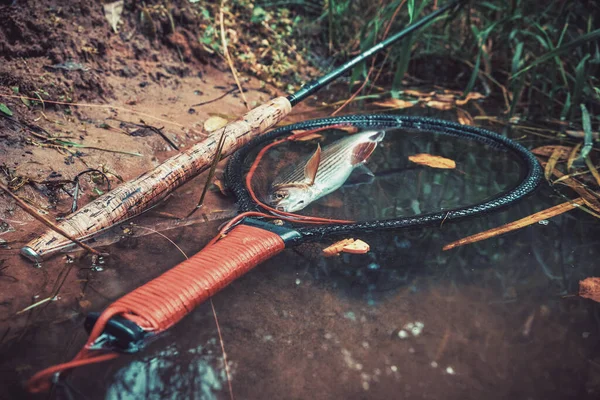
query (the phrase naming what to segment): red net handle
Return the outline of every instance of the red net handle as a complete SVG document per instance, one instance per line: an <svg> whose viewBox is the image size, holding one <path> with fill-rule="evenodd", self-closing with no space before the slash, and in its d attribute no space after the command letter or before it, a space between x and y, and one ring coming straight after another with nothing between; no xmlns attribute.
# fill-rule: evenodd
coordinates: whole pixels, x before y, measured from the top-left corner
<svg viewBox="0 0 600 400"><path fill-rule="evenodd" d="M195 307L256 266L283 250L285 246L283 239L275 233L259 228L241 224L233 228L224 238L205 248L195 255L146 284L124 296L111 305L107 310L113 307L129 310L123 316L133 321L146 330L159 332L167 329L179 321Z"/></svg>
<svg viewBox="0 0 600 400"><path fill-rule="evenodd" d="M198 305L259 264L285 249L284 240L275 233L256 227L241 224L235 227L222 239L206 247L200 252L149 282L117 300L106 309L96 322L85 346L72 361L51 367L39 372L28 381L27 387L30 392L41 392L49 390L54 374L83 365L107 360L116 357L116 353L112 353L100 355L89 348L102 332L106 324L111 317L118 315L131 320L146 330L158 333L167 329L179 321Z"/></svg>

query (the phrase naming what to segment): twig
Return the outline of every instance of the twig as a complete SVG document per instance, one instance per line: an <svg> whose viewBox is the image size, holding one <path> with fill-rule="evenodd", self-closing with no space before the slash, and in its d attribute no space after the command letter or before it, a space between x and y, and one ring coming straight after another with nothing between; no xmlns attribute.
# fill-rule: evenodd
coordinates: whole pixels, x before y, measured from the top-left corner
<svg viewBox="0 0 600 400"><path fill-rule="evenodd" d="M100 256L104 255L103 254L94 249L71 236L48 219L41 215L32 207L20 198L10 191L7 187L0 183L0 188L16 201L24 210L36 219L44 224L51 229L65 237L78 245L93 254Z"/></svg>
<svg viewBox="0 0 600 400"><path fill-rule="evenodd" d="M556 216L585 204L584 199L580 198L573 201L569 201L547 209L518 220L487 231L478 233L456 241L444 246L443 249L445 251L467 244L473 243L513 231L533 224L542 220Z"/></svg>
<svg viewBox="0 0 600 400"><path fill-rule="evenodd" d="M224 129L219 140L216 151L215 157L212 164L205 184L200 198L196 206L191 210L189 214L185 217L186 219L193 215L198 209L202 207L208 188L213 177L218 163L219 163L221 157L222 151L225 141L225 134L228 130Z"/></svg>
<svg viewBox="0 0 600 400"><path fill-rule="evenodd" d="M237 71L234 65L228 50L224 27L223 4L221 4L220 11L220 20L221 38L224 55L225 55L230 68L241 95L242 99L247 110L251 110L249 106L242 87L237 75Z"/></svg>
<svg viewBox="0 0 600 400"><path fill-rule="evenodd" d="M197 107L209 104L217 101L234 92L239 89L235 88L234 88L215 98L210 100L195 104L194 104L190 107Z"/></svg>

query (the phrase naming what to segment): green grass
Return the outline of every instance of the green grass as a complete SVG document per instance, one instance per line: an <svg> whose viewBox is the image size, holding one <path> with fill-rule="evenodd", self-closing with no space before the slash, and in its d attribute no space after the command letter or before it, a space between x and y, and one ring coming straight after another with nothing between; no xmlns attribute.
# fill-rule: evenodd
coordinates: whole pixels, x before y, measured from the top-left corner
<svg viewBox="0 0 600 400"><path fill-rule="evenodd" d="M600 61L600 35L599 22L593 17L600 14L600 5L593 1L574 2L554 0L542 3L532 0L489 1L469 3L460 13L422 29L378 58L378 67L385 60L383 77L391 87L392 94L398 94L410 61L425 55L453 58L472 66L469 72L470 78L463 89L465 94L477 88L484 79L493 90L492 95L502 93L497 83L508 89L510 105L503 113L506 117L562 119L581 125L581 104L585 105L594 124L598 124L600 107L600 83L596 75ZM433 0L384 0L377 2L366 0L324 0L320 17L307 23L319 23L323 48L331 48L328 54L339 62L382 39L387 26L391 23L390 33L396 31L433 10ZM370 61L353 70L352 81L366 79Z"/></svg>

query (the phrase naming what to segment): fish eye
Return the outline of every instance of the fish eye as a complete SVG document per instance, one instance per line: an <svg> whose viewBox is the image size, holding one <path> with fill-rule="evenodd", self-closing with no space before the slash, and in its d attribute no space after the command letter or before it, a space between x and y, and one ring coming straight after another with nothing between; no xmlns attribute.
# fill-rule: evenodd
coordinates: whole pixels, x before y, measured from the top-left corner
<svg viewBox="0 0 600 400"><path fill-rule="evenodd" d="M283 199L284 197L284 195L280 193L276 193L275 196L277 199Z"/></svg>

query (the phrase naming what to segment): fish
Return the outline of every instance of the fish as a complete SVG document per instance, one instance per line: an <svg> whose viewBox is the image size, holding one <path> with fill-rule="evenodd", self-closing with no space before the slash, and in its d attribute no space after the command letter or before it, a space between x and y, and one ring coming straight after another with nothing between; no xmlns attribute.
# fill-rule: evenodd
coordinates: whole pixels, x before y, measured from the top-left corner
<svg viewBox="0 0 600 400"><path fill-rule="evenodd" d="M375 131L371 130L357 133L334 142L321 149L320 144L312 155L304 159L288 172L276 177L270 186L267 196L267 203L278 211L289 212L294 212L302 210L311 203L335 191L345 183L355 169L361 169L375 149L385 136L385 131Z"/></svg>

